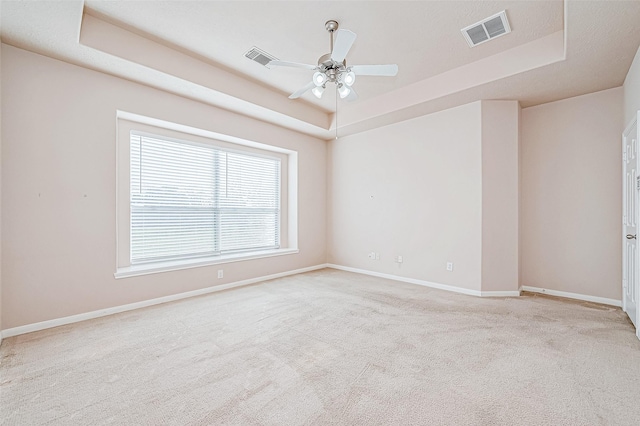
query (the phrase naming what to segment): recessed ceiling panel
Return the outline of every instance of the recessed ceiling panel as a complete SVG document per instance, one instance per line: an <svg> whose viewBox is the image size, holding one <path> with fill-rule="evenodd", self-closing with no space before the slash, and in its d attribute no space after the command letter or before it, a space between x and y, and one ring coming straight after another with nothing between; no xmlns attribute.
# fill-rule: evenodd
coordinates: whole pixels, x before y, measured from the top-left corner
<svg viewBox="0 0 640 426"><path fill-rule="evenodd" d="M563 25L563 1L287 1L283 2L261 1L205 1L195 2L161 1L146 2L142 1L121 2L87 1L86 6L92 10L172 44L192 51L216 63L271 86L288 95L309 82L312 72L281 67L268 69L258 63L247 61L243 54L253 46L257 46L282 60L316 65L320 56L330 52L330 37L324 26L327 20L336 19L343 28L356 32L357 38L346 59L348 64L398 64L400 70L397 77L385 79L366 77L359 79L356 87L361 101L450 70L561 30ZM511 35L471 50L460 37L459 29L507 9L514 29ZM334 109L335 98L317 100L310 92L302 98L328 110Z"/></svg>

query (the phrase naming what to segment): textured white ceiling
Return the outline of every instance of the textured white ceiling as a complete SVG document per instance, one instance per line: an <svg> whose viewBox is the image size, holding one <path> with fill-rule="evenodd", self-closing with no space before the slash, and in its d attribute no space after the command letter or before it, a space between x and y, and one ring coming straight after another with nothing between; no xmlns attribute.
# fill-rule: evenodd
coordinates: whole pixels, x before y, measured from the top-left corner
<svg viewBox="0 0 640 426"><path fill-rule="evenodd" d="M254 45L284 60L312 63L329 50L329 38L323 23L330 18L338 20L341 26L357 33L358 37L347 58L350 64L397 63L401 70L396 78L360 77L355 84L361 100L353 103L339 103L346 116L365 116L360 122L343 122L343 135L479 99L516 99L529 106L621 85L640 42L640 1L253 1L87 1L86 6L93 14L151 39L164 48L168 46L191 54L209 65L226 70L266 89L281 103L291 102L292 108L314 107L325 113L335 110L335 98L329 92L321 102L308 93L304 100L290 101L285 97L309 80L310 71L284 68L267 69L245 58L243 54ZM155 69L83 45L78 42L84 4L81 0L55 1L5 1L0 4L2 18L0 32L5 43L215 104L215 88ZM396 111L366 118L366 112L385 99L399 98L410 88L429 80L478 63L497 54L506 54L564 29L566 37L566 59L523 72L437 97L426 97L420 102L404 105L399 100ZM505 8L513 29L513 33L471 49L460 34L459 29ZM314 123L289 122L283 108L259 118L321 137L329 137L330 131ZM238 101L236 110L243 111L243 103ZM496 61L496 71L505 65Z"/></svg>
<svg viewBox="0 0 640 426"><path fill-rule="evenodd" d="M563 1L344 1L211 1L207 2L145 1L112 2L87 1L86 5L93 11L190 51L289 94L309 82L312 72L287 68L268 69L246 59L243 54L254 45L283 60L313 64L330 50L329 34L323 26L328 19L336 19L341 27L355 32L358 36L347 58L349 65L398 63L400 71L396 78L364 77L357 84L358 93L363 100L404 86L555 32L563 28ZM513 33L472 49L465 42L460 29L498 12L507 9ZM333 100L326 98L323 103L309 93L304 98L329 110L333 109Z"/></svg>

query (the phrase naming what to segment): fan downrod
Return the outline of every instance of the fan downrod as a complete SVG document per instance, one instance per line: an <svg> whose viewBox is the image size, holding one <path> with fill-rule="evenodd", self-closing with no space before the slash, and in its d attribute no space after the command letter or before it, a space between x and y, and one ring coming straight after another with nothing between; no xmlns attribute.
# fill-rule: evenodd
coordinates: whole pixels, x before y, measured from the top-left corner
<svg viewBox="0 0 640 426"><path fill-rule="evenodd" d="M332 82L336 82L338 74L346 69L346 59L341 63L334 62L331 58L331 53L333 50L333 33L339 28L339 23L335 20L328 20L325 24L325 28L330 34L330 39L331 43L330 48L330 53L324 55L319 58L318 63L319 70L327 76L327 81Z"/></svg>

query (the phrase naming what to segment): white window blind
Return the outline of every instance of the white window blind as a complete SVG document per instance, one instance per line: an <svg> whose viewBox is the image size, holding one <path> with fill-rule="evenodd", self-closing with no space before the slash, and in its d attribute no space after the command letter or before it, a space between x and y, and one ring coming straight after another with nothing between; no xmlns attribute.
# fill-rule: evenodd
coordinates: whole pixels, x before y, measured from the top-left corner
<svg viewBox="0 0 640 426"><path fill-rule="evenodd" d="M131 264L223 255L229 253L259 251L280 248L280 159L230 151L213 147L140 134L132 133L130 138L131 176L130 188L131 198Z"/></svg>

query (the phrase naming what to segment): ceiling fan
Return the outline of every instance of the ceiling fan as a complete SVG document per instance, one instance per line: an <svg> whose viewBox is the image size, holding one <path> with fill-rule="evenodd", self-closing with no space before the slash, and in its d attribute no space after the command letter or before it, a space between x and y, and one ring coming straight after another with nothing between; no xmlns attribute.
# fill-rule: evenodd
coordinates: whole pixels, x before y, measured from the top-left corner
<svg viewBox="0 0 640 426"><path fill-rule="evenodd" d="M330 20L325 23L325 28L330 33L331 43L331 52L320 57L317 65L275 60L270 61L269 65L290 67L306 69L315 71L312 81L289 96L290 99L296 99L309 90L318 98L321 98L328 82L336 84L340 98L350 101L355 101L359 97L352 87L357 76L397 76L398 68L397 64L379 65L356 65L348 66L345 58L356 38L356 33L345 29L338 30L338 21ZM335 33L335 44L334 41L334 31Z"/></svg>

